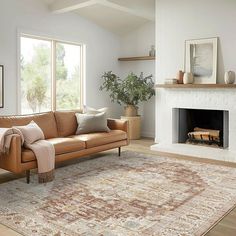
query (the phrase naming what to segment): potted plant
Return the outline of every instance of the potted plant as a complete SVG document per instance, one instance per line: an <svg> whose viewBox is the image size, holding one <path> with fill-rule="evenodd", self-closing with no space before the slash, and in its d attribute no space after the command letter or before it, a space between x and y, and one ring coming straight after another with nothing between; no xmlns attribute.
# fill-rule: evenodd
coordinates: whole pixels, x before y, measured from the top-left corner
<svg viewBox="0 0 236 236"><path fill-rule="evenodd" d="M153 96L155 95L154 84L152 75L144 77L142 72L139 77L133 73L130 73L125 79L121 79L111 71L104 73L102 77L103 83L100 88L100 90L110 91L110 97L112 102L116 102L121 105L121 104L125 104L125 116L137 116L138 104L141 102L149 100Z"/></svg>

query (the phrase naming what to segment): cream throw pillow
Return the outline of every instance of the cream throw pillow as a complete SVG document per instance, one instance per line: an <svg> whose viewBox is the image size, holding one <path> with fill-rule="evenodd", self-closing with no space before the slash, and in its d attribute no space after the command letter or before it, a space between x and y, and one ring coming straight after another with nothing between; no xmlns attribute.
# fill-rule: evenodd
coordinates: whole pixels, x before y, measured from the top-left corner
<svg viewBox="0 0 236 236"><path fill-rule="evenodd" d="M103 111L106 115L106 117L109 117L109 108L107 107L102 108L98 109L93 108L88 106L84 106L84 110L83 112L87 114L96 114L103 113Z"/></svg>
<svg viewBox="0 0 236 236"><path fill-rule="evenodd" d="M14 126L13 128L20 131L22 134L24 138L25 143L27 144L31 144L39 140L45 139L43 132L39 126L33 121L31 121L28 125L24 126Z"/></svg>
<svg viewBox="0 0 236 236"><path fill-rule="evenodd" d="M77 134L83 134L97 132L109 132L110 130L107 126L107 122L106 115L103 111L102 113L94 114L84 114L76 113L76 115L78 126L76 133Z"/></svg>

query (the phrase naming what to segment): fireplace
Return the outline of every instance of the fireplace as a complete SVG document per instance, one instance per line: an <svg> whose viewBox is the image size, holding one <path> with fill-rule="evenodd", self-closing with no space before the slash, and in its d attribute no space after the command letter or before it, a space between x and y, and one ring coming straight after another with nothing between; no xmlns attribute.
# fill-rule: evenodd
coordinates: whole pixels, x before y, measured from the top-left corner
<svg viewBox="0 0 236 236"><path fill-rule="evenodd" d="M178 143L187 143L192 144L203 145L213 147L226 148L228 147L229 127L229 116L228 111L220 110L212 110L196 109L174 108L172 113L175 113L175 118L177 118L175 124L176 129L175 132L176 135L175 140Z"/></svg>
<svg viewBox="0 0 236 236"><path fill-rule="evenodd" d="M207 88L187 88L159 89L156 98L156 121L155 144L151 146L151 150L160 152L161 153L170 153L170 154L187 156L210 159L219 161L236 162L236 147L235 143L236 137L236 108L235 104L236 98L235 88L220 88L214 89L205 87ZM202 123L193 127L189 131L187 120L188 114L187 116L188 110L202 110L208 112L219 111L220 117L221 143L221 148L213 148L213 145L192 145L186 144L188 137L188 132L193 131L194 127L206 128L205 127L201 127ZM214 126L209 128L211 129L218 130ZM212 117L207 114L203 117Z"/></svg>

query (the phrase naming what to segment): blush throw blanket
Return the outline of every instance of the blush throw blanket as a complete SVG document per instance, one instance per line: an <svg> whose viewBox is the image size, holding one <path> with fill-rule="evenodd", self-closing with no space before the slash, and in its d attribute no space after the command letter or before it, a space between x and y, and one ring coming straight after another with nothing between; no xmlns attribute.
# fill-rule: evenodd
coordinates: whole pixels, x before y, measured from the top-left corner
<svg viewBox="0 0 236 236"><path fill-rule="evenodd" d="M9 154L10 145L12 137L16 134L20 135L22 144L27 148L33 151L36 157L38 166L38 177L39 183L44 183L52 181L54 179L55 157L55 150L53 145L49 142L45 140L43 133L39 126L33 121L31 123L25 126L18 126L11 128L0 128L0 153Z"/></svg>

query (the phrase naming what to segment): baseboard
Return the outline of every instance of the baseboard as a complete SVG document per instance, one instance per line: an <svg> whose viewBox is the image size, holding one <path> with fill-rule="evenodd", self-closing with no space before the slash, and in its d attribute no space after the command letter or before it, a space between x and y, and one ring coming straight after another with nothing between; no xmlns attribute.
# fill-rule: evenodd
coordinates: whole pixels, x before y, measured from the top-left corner
<svg viewBox="0 0 236 236"><path fill-rule="evenodd" d="M143 137L150 138L154 138L155 137L155 133L149 132L144 132L146 131L142 132L141 133L142 138Z"/></svg>

